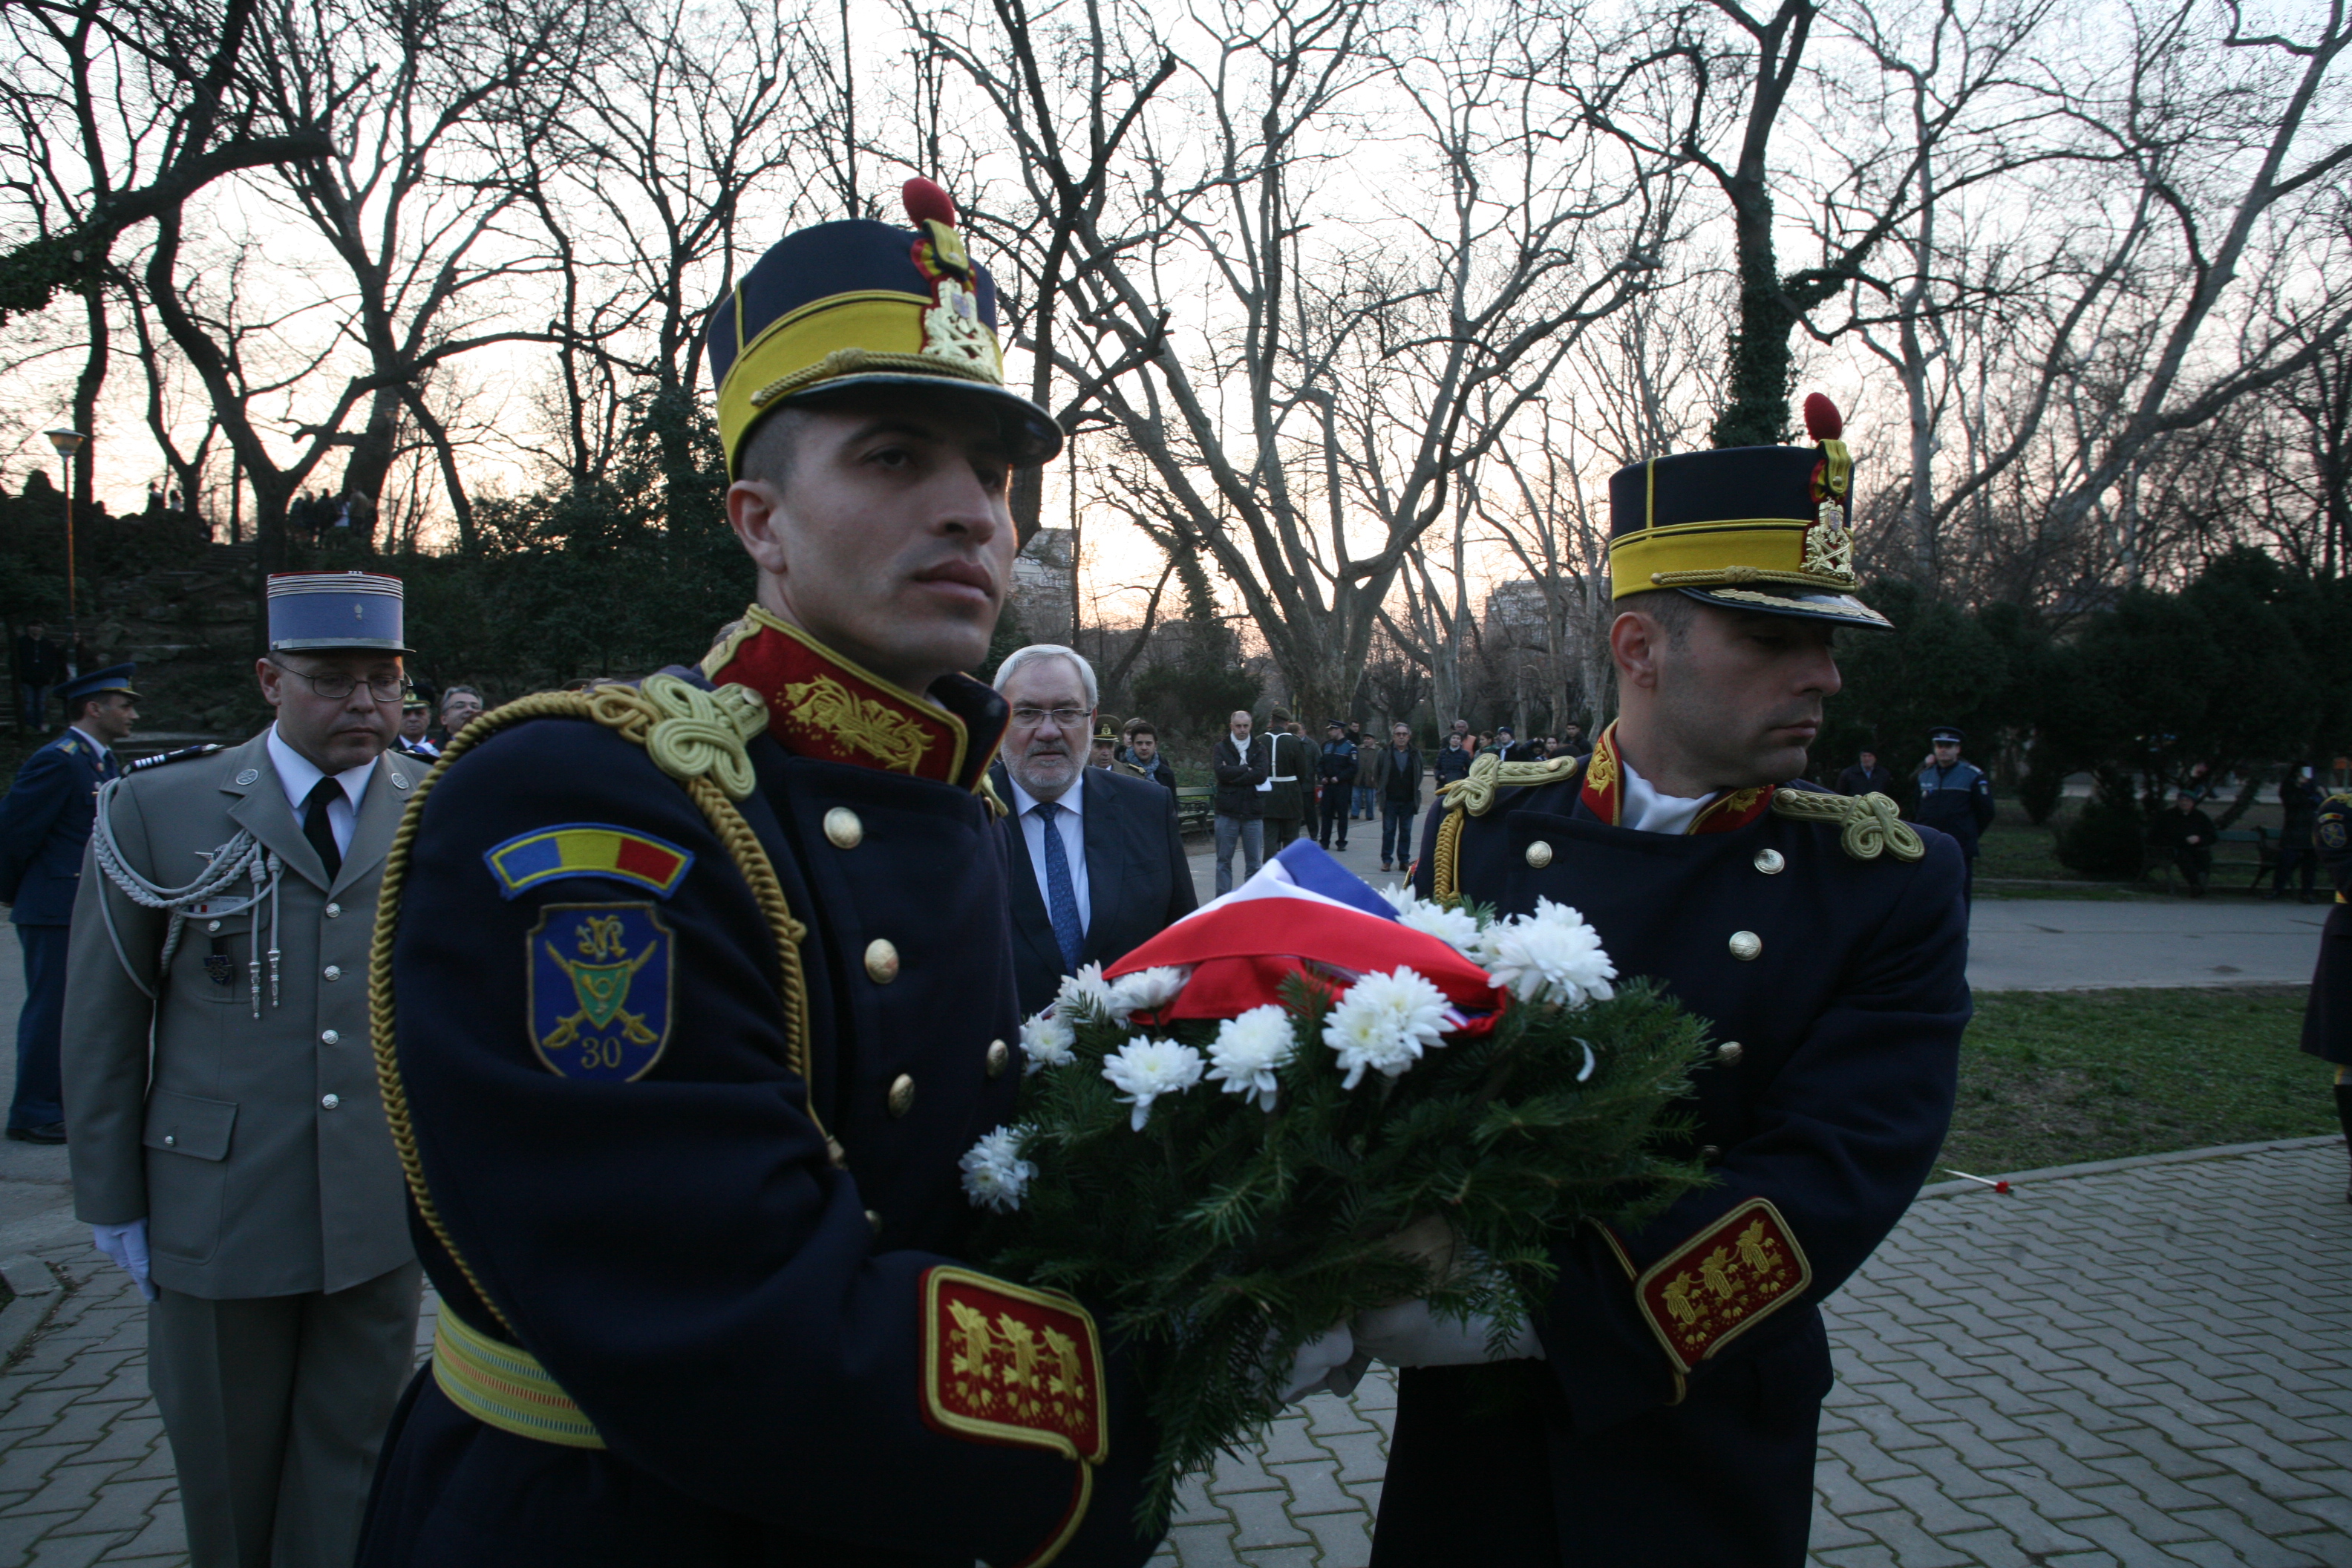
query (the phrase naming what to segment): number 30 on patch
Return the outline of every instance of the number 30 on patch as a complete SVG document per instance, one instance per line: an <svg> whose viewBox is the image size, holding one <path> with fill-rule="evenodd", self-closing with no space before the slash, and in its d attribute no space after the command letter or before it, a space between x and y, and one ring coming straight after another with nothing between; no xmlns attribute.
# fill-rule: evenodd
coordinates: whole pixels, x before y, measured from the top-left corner
<svg viewBox="0 0 2352 1568"><path fill-rule="evenodd" d="M549 1070L566 1078L625 1083L645 1075L661 1057L671 1029L675 954L674 935L648 902L545 905L541 921L526 940L530 1027L534 1048Z"/></svg>

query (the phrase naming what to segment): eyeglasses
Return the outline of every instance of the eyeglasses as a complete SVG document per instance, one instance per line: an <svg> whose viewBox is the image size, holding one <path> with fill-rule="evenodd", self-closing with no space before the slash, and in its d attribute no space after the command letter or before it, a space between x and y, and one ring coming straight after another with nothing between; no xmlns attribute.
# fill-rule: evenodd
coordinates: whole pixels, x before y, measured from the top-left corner
<svg viewBox="0 0 2352 1568"><path fill-rule="evenodd" d="M1047 710L1031 706L1021 706L1012 709L1012 718L1015 723L1027 728L1034 728L1050 720L1055 727L1067 729L1080 725L1088 716L1088 710L1073 708L1057 708Z"/></svg>
<svg viewBox="0 0 2352 1568"><path fill-rule="evenodd" d="M284 674L304 680L319 697L329 701L349 699L360 686L364 685L375 701L389 704L400 700L408 689L404 677L387 680L361 680L341 674L313 676L289 668L273 659L269 661Z"/></svg>

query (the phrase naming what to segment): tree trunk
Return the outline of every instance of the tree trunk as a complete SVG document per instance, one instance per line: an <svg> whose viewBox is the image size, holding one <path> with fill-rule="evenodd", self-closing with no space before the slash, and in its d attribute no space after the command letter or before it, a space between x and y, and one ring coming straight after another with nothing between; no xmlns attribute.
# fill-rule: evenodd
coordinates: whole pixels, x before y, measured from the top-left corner
<svg viewBox="0 0 2352 1568"><path fill-rule="evenodd" d="M1796 322L1781 291L1772 231L1772 201L1761 173L1743 171L1731 185L1740 289L1738 320L1729 347L1729 368L1725 406L1715 422L1710 436L1717 448L1778 444L1785 432L1794 365L1789 339Z"/></svg>

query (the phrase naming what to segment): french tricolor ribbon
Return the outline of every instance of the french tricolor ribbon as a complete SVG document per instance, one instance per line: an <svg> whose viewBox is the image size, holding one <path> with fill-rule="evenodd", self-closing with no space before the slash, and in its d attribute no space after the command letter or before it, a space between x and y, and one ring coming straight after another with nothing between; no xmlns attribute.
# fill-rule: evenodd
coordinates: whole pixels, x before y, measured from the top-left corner
<svg viewBox="0 0 2352 1568"><path fill-rule="evenodd" d="M1410 968L1433 983L1449 999L1448 1032L1478 1033L1490 1026L1507 1004L1506 995L1476 963L1440 939L1402 925L1384 897L1312 843L1298 839L1236 889L1202 906L1105 969L1107 981L1154 966L1189 969L1190 975L1172 1001L1138 1020L1223 1019L1281 999L1281 986L1293 975L1302 976L1335 994L1364 974Z"/></svg>

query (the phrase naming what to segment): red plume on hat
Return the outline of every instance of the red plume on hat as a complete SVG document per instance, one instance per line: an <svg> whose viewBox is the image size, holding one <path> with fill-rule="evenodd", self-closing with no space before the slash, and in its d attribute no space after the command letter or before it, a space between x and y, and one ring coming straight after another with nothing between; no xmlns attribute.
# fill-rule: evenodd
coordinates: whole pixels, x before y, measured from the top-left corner
<svg viewBox="0 0 2352 1568"><path fill-rule="evenodd" d="M1836 405L1826 395L1818 392L1808 395L1803 403L1803 416L1808 436L1817 443L1840 438L1843 433L1843 418Z"/></svg>
<svg viewBox="0 0 2352 1568"><path fill-rule="evenodd" d="M1813 500L1835 500L1843 504L1850 484L1851 457L1843 440L1843 417L1835 404L1824 394L1817 392L1806 395L1802 407L1807 434L1821 447L1822 455L1811 478Z"/></svg>
<svg viewBox="0 0 2352 1568"><path fill-rule="evenodd" d="M928 221L935 221L951 227L957 223L958 212L954 200L941 186L928 178L918 175L906 181L902 187L902 199L908 216L919 226Z"/></svg>

